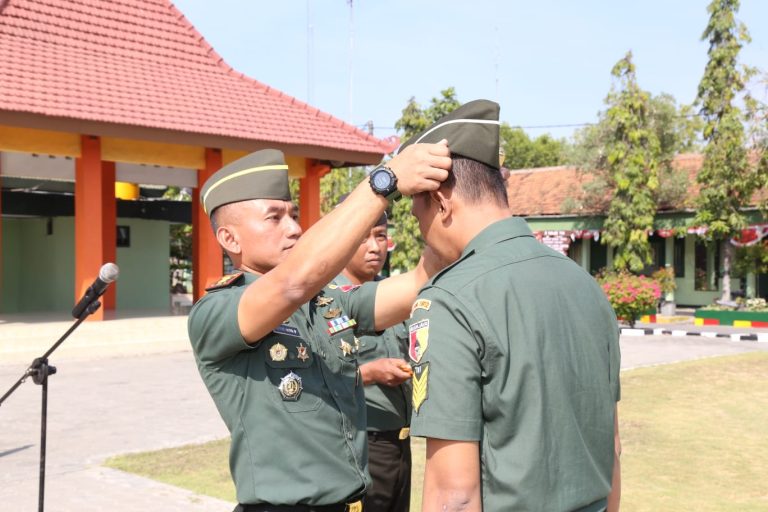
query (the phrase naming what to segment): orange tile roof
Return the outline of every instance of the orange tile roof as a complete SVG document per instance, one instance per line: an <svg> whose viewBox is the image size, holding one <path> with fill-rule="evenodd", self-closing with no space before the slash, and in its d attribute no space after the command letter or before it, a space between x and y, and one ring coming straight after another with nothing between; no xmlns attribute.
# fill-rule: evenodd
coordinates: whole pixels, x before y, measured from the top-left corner
<svg viewBox="0 0 768 512"><path fill-rule="evenodd" d="M382 141L317 109L236 71L224 62L169 0L0 0L0 112L5 111L226 137L251 141L325 148L383 156L394 149L395 141Z"/></svg>
<svg viewBox="0 0 768 512"><path fill-rule="evenodd" d="M571 200L581 201L584 197L583 185L594 179L592 175L571 166L510 170L510 176L506 183L510 207L515 215L523 216L584 215L594 214L594 212L586 209L567 212L564 206ZM692 208L700 187L696 180L696 176L703 162L703 154L682 154L675 157L673 166L688 173L688 194L682 208ZM768 190L759 190L753 197L753 204L768 198Z"/></svg>

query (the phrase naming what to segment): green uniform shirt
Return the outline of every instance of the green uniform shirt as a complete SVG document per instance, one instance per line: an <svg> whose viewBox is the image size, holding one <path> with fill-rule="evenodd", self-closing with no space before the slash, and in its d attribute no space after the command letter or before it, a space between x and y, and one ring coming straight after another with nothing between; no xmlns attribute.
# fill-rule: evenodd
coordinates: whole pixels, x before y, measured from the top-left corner
<svg viewBox="0 0 768 512"><path fill-rule="evenodd" d="M353 330L360 334L374 332L374 307L376 282L353 288L328 286L314 299L300 308L283 323L253 346L246 344L241 336L237 319L238 304L245 287L256 280L257 276L246 274L229 285L209 292L192 309L187 326L200 373L231 435L230 466L239 502L245 504L268 503L280 505L325 505L339 503L362 495L371 486L367 469L367 441L363 386L359 374Z"/></svg>
<svg viewBox="0 0 768 512"><path fill-rule="evenodd" d="M469 243L459 260L435 276L422 290L411 314L409 353L414 362L412 434L450 440L479 441L484 512L602 510L611 486L614 446L614 409L619 396L619 337L616 317L596 281L571 260L538 242L522 219L510 218L491 224Z"/></svg>
<svg viewBox="0 0 768 512"><path fill-rule="evenodd" d="M407 382L395 387L378 384L370 384L365 386L365 397L367 412L367 430L372 431L389 431L401 429L409 424L411 391L409 383ZM408 340L406 326L401 323L388 328L380 336L360 336L359 341L360 345L358 358L360 365L382 358L395 358L402 359L406 357ZM337 285L349 285L352 283L341 273L334 281ZM376 281L382 279L377 277Z"/></svg>

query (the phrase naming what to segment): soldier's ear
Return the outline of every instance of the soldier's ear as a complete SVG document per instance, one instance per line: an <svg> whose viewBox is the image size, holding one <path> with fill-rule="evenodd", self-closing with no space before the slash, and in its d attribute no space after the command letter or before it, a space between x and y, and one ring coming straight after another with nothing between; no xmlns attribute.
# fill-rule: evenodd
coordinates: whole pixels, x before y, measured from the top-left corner
<svg viewBox="0 0 768 512"><path fill-rule="evenodd" d="M452 212L452 203L450 198L442 188L438 190L430 192L430 198L436 206L438 214L442 222L449 218Z"/></svg>
<svg viewBox="0 0 768 512"><path fill-rule="evenodd" d="M216 236L217 240L224 250L233 254L241 254L241 247L236 232L229 226L219 226L216 232Z"/></svg>

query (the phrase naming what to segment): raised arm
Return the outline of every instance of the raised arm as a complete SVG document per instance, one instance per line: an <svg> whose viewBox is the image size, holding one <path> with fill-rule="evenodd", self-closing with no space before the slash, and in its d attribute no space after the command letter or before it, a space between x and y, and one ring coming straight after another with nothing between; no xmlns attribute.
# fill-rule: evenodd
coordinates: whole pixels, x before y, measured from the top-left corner
<svg viewBox="0 0 768 512"><path fill-rule="evenodd" d="M252 284L245 290L240 300L238 310L238 321L241 333L246 342L255 343L278 325L299 307L315 295L340 272L353 253L363 237L387 207L387 200L371 190L369 183L366 179L353 191L341 205L325 216L301 237L285 260ZM398 179L398 190L406 196L425 191L436 190L442 181L447 178L451 163L449 149L445 143L437 144L421 144L408 147L388 163Z"/></svg>

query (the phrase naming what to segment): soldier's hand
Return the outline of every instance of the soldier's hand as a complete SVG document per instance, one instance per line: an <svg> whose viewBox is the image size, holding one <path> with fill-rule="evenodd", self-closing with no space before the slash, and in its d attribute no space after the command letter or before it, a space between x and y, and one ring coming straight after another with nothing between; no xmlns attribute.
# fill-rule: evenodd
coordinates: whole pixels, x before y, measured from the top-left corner
<svg viewBox="0 0 768 512"><path fill-rule="evenodd" d="M405 360L394 358L382 358L364 364L360 367L364 385L375 383L393 387L401 384L411 378L412 372L409 364Z"/></svg>
<svg viewBox="0 0 768 512"><path fill-rule="evenodd" d="M447 145L447 141L444 140L436 144L411 144L386 164L398 178L397 186L401 194L409 196L421 192L437 190L442 182L448 177L448 173L451 167L450 151Z"/></svg>

